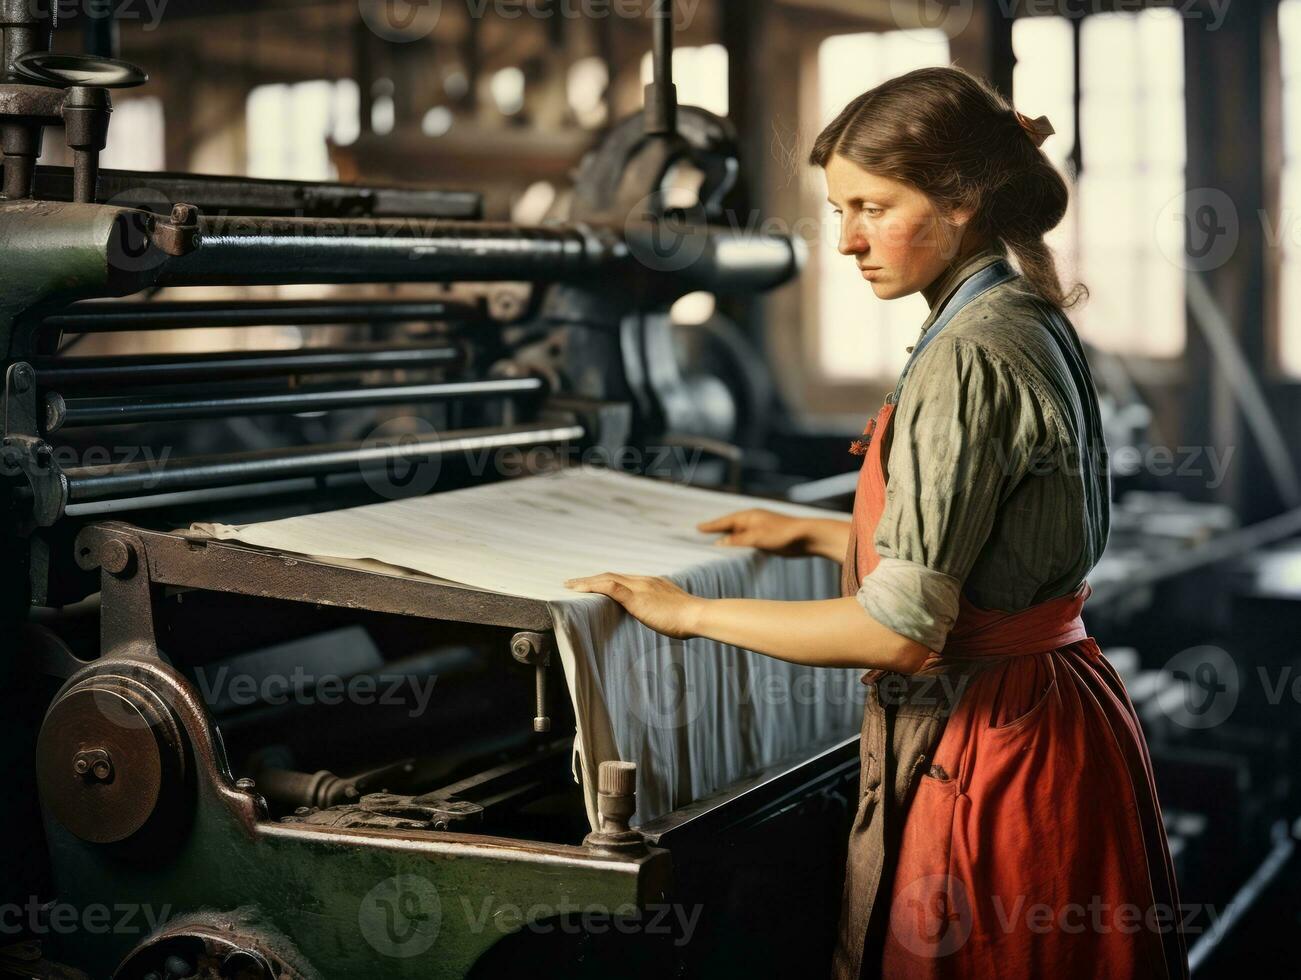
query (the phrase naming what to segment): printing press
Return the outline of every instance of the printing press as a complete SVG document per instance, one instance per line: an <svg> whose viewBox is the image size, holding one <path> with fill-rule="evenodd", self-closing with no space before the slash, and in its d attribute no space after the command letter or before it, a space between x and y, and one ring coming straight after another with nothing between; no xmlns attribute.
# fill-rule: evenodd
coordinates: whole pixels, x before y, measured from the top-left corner
<svg viewBox="0 0 1301 980"><path fill-rule="evenodd" d="M3 0L0 340L4 347L4 620L17 645L5 662L10 827L4 881L11 896L43 896L34 923L57 907L129 904L158 918L119 930L38 928L30 976L197 977L495 976L526 969L542 975L702 975L759 964L767 972L829 953L857 764L857 738L802 756L664 818L629 828L637 804L626 767L601 770L601 831L591 833L569 765L574 720L552 652L547 604L193 537L191 522L263 520L457 488L591 457L651 470L652 447L684 447L720 476L735 466L725 385L680 370L667 309L689 291L750 296L796 277L802 258L797 240L739 230L728 218L741 192L735 135L723 119L676 103L670 75L671 24L658 20L647 111L616 126L577 173L569 219L532 228L485 222L475 193L100 170L114 88L147 83L145 72L119 61L51 52L52 24L19 0ZM81 341L107 332L273 327L304 338L293 348L79 357ZM394 931L393 914L421 901L421 880L465 906L422 932ZM186 287L319 285L321 298L185 299ZM679 908L697 919L691 946L675 944L673 930L614 928L655 915L680 931ZM72 168L36 166L43 140L66 140ZM682 479L673 453L654 475ZM699 187L689 208L668 189ZM247 689L211 681L238 674Z"/></svg>

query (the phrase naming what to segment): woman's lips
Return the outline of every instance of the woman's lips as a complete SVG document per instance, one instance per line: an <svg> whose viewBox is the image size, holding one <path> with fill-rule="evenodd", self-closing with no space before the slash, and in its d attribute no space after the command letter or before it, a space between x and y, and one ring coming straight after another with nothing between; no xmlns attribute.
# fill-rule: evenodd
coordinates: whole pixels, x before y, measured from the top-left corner
<svg viewBox="0 0 1301 980"><path fill-rule="evenodd" d="M876 274L881 271L881 267L866 267L868 268L859 267L863 278L870 280L875 278Z"/></svg>

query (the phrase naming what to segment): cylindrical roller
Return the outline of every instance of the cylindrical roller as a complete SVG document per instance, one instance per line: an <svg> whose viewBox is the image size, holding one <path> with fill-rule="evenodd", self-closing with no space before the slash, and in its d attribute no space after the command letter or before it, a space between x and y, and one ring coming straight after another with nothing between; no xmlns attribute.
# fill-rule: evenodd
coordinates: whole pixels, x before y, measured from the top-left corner
<svg viewBox="0 0 1301 980"><path fill-rule="evenodd" d="M35 359L38 383L44 388L101 385L128 385L163 384L185 381L220 381L254 377L424 368L457 361L461 353L454 347L387 347L370 345L347 348L304 348L300 350L236 352L214 354L121 356L75 358L71 357L47 357Z"/></svg>
<svg viewBox="0 0 1301 980"><path fill-rule="evenodd" d="M542 394L545 384L539 377L468 382L441 383L312 391L302 390L287 394L255 395L191 399L98 398L65 399L57 392L46 395L46 433L71 427L217 418L266 414L279 414L469 398L512 397Z"/></svg>
<svg viewBox="0 0 1301 980"><path fill-rule="evenodd" d="M341 300L329 302L309 301L173 301L143 302L89 301L73 304L62 312L45 317L41 323L46 327L56 327L67 333L78 333L210 327L226 327L360 323L388 323L475 319L484 319L483 311L471 304L431 300L378 302Z"/></svg>
<svg viewBox="0 0 1301 980"><path fill-rule="evenodd" d="M351 470L381 468L391 462L501 449L551 445L583 439L585 431L580 425L562 425L451 432L439 437L387 443L345 443L284 450L268 450L214 457L171 460L163 465L146 462L70 468L65 471L70 503L205 487L221 487L302 476L314 476Z"/></svg>

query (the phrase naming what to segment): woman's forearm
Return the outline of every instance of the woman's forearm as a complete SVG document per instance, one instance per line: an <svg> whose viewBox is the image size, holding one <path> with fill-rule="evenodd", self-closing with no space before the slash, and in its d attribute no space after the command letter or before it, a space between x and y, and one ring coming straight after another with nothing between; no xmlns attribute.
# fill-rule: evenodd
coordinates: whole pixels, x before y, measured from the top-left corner
<svg viewBox="0 0 1301 980"><path fill-rule="evenodd" d="M885 627L868 614L853 596L836 599L798 602L744 599L699 600L693 633L793 663L824 667L874 668L914 674L932 653L928 648Z"/></svg>
<svg viewBox="0 0 1301 980"><path fill-rule="evenodd" d="M849 540L851 524L847 519L823 519L811 518L802 521L801 535L806 553L827 558L837 562L842 562L846 556Z"/></svg>

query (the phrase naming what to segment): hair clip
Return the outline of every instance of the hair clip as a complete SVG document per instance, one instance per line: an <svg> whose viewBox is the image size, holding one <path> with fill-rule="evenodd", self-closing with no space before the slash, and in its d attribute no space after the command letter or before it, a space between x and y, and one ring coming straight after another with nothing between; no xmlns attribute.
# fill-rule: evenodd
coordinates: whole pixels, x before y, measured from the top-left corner
<svg viewBox="0 0 1301 980"><path fill-rule="evenodd" d="M1037 147L1041 147L1048 136L1055 134L1055 130L1047 116L1042 115L1036 119L1032 119L1018 111L1014 110L1017 121L1020 126L1028 135Z"/></svg>

